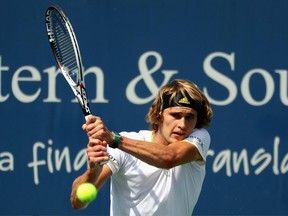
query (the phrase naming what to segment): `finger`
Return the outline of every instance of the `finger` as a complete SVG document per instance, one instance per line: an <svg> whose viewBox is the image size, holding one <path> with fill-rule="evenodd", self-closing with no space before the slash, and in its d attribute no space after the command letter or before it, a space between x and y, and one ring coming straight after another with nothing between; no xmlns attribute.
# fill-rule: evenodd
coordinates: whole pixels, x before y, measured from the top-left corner
<svg viewBox="0 0 288 216"><path fill-rule="evenodd" d="M90 158L89 163L92 164L103 164L101 163L105 162L109 161L109 157L107 156L103 156L105 157Z"/></svg>
<svg viewBox="0 0 288 216"><path fill-rule="evenodd" d="M107 152L107 148L105 146L101 145L96 145L92 146L89 146L86 151L88 152L86 153L101 152Z"/></svg>
<svg viewBox="0 0 288 216"><path fill-rule="evenodd" d="M83 124L82 127L83 130L85 131L87 127L87 125L85 124Z"/></svg>
<svg viewBox="0 0 288 216"><path fill-rule="evenodd" d="M104 157L108 156L108 153L105 151L88 151L87 154L88 157L91 158Z"/></svg>
<svg viewBox="0 0 288 216"><path fill-rule="evenodd" d="M96 122L99 117L95 116L89 116L86 122L87 126L88 125L92 123Z"/></svg>
<svg viewBox="0 0 288 216"><path fill-rule="evenodd" d="M87 147L90 148L88 147L99 146L104 146L101 144L103 144L102 140L95 138L89 138L89 141Z"/></svg>
<svg viewBox="0 0 288 216"><path fill-rule="evenodd" d="M105 151L99 151L97 152L90 152L87 154L89 162L92 163L99 163L104 161L108 161L109 159L108 153Z"/></svg>
<svg viewBox="0 0 288 216"><path fill-rule="evenodd" d="M87 125L86 130L88 132L94 130L96 128L104 128L104 125L101 119L99 117L95 119L96 120L87 124L85 125Z"/></svg>
<svg viewBox="0 0 288 216"><path fill-rule="evenodd" d="M87 132L87 136L90 138L92 138L97 139L104 140L105 136L106 136L106 132L104 128L100 126L98 127L97 127L92 130Z"/></svg>
<svg viewBox="0 0 288 216"><path fill-rule="evenodd" d="M103 139L102 145L106 148L107 148L107 142L104 140Z"/></svg>
<svg viewBox="0 0 288 216"><path fill-rule="evenodd" d="M87 126L91 123L92 120L92 123L95 116L89 116L86 120L85 124L82 124L82 128L83 130L87 130Z"/></svg>

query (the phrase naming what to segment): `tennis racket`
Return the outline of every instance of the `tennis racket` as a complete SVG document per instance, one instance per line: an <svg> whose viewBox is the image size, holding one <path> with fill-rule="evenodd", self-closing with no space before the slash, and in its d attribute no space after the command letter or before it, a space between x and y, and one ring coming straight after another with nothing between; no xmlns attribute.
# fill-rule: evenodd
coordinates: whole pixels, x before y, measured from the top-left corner
<svg viewBox="0 0 288 216"><path fill-rule="evenodd" d="M84 85L83 76L83 69L81 57L79 47L72 26L67 17L64 13L60 7L53 5L48 8L46 12L46 28L50 45L55 58L62 73L75 95L83 111L86 121L89 116L92 116L90 109L86 89ZM106 164L106 162L101 162L100 165Z"/></svg>
<svg viewBox="0 0 288 216"><path fill-rule="evenodd" d="M60 7L53 5L48 8L46 12L46 29L48 34L48 38L52 51L60 69L63 75L73 91L83 111L86 120L91 114L90 108L89 106L87 93L84 85L83 78L83 69L81 57L79 47L72 26L64 13Z"/></svg>

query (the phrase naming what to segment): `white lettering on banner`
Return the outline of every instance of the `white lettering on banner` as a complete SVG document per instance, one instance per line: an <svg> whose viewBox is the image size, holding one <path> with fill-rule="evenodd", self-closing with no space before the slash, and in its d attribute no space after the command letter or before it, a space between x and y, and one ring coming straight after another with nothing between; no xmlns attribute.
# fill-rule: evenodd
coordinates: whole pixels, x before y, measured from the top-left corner
<svg viewBox="0 0 288 216"><path fill-rule="evenodd" d="M212 149L208 150L207 163L210 164L207 168L208 169L212 168L212 173L218 173L223 171L226 176L231 177L235 174L239 174L243 171L243 175L259 175L265 171L269 171L269 166L271 171L275 175L286 175L288 172L288 150L285 154L283 148L280 152L280 137L276 136L274 138L272 153L262 148L257 149L253 154L249 153L247 149L243 149L239 152L233 151L231 149L227 149L216 152ZM34 143L32 147L32 156L33 158L31 162L27 163L28 168L32 168L34 184L39 185L40 181L39 170L42 169L41 173L46 170L50 174L54 174L57 172L67 173L76 172L83 168L87 169L89 166L87 158L86 148L80 149L76 154L74 158L71 158L70 150L68 146L64 146L61 150L53 148L53 140L49 138L47 144L39 141ZM3 172L14 171L14 158L12 153L8 152L0 152L0 173ZM109 158L113 160L113 157Z"/></svg>
<svg viewBox="0 0 288 216"><path fill-rule="evenodd" d="M261 106L267 104L272 98L274 94L275 88L275 84L272 76L267 70L259 68L249 70L247 73L245 73L240 85L241 94L247 103L253 106ZM212 61L217 59L226 60L230 67L231 71L235 71L235 53L228 54L221 52L215 52L208 55L205 59L203 65L204 71L207 75L209 77L217 83L227 89L228 93L227 98L221 100L217 100L212 97L208 90L208 87L204 87L203 90L204 93L207 97L211 104L222 106L226 106L232 103L236 98L238 94L238 89L236 84L233 80L214 68L212 65ZM265 94L263 99L258 101L252 97L250 86L250 79L256 74L260 75L263 79L265 84L265 89L262 90ZM280 75L280 80L279 84L280 90L280 99L283 104L288 106L287 77L288 70L278 70L280 69L274 71ZM215 92L214 88L211 92Z"/></svg>
<svg viewBox="0 0 288 216"><path fill-rule="evenodd" d="M238 90L240 87L240 93L247 104L254 106L262 106L270 102L275 93L275 81L269 71L261 68L255 68L245 72L242 79L238 84L232 79L220 71L213 67L212 62L218 60L227 62L232 72L236 71L235 62L235 53L213 52L206 57L203 62L203 68L206 75L211 79L228 91L228 97L221 99L215 99L212 95L215 89L209 91L209 86L204 86L203 91L209 100L211 104L221 106L226 106L234 102L238 95ZM158 86L152 77L152 74L158 72L163 63L162 55L154 51L149 51L141 55L138 61L138 67L140 74L129 82L126 89L126 97L131 103L140 105L148 103L155 98L158 91L163 85L167 84L173 75L179 72L176 70L160 70L164 77L162 83ZM35 101L40 97L42 89L35 86L35 82L39 82L39 86L43 86L41 74L38 69L32 66L27 65L18 68L13 74L11 85L12 92L16 99L23 103L31 103ZM96 82L95 92L91 91L91 95L95 94L95 98L91 98L90 91L89 92L90 103L108 103L108 101L104 96L104 87L105 79L103 71L98 67L91 67L84 71L84 77L90 74L94 75ZM60 72L55 66L44 69L43 73L46 73L48 77L47 90L47 98L42 100L46 103L61 103L61 99L56 96L56 79ZM278 69L274 72L279 75L279 94L280 100L283 105L288 106L288 81L288 71L283 69ZM3 83L8 81L3 75L5 71L9 71L9 66L2 66L2 57L0 54L0 102L6 102L10 96L10 92L3 88ZM257 82L264 82L264 89L260 89L264 94L264 98L255 100L252 95L251 84L251 79L256 76L263 77ZM145 98L139 97L136 92L136 85L143 80L151 94ZM28 84L34 81L33 88L34 92L29 94L22 91L20 83L24 83ZM152 68L148 68L147 58L155 58L155 64ZM74 97L71 102L78 102ZM25 75L29 72L29 76Z"/></svg>
<svg viewBox="0 0 288 216"><path fill-rule="evenodd" d="M60 99L56 97L56 78L61 72L58 68L58 71L55 66L48 68L43 71L45 73L47 73L48 77L48 97L42 101L46 102L44 103L51 102L61 102L61 100Z"/></svg>
<svg viewBox="0 0 288 216"><path fill-rule="evenodd" d="M90 67L85 70L83 74L83 78L85 82L85 77L88 75L94 75L96 85L95 92L91 91L89 91L89 95L90 103L108 103L108 101L104 96L104 74L102 70L98 67L93 66L95 67ZM44 73L47 73L48 77L48 97L42 101L46 103L57 102L61 102L61 99L57 98L56 95L56 77L60 74L61 74L60 70L54 66L48 68L44 70ZM79 101L75 98L71 101L75 103ZM91 96L95 94L95 98L91 97Z"/></svg>
<svg viewBox="0 0 288 216"><path fill-rule="evenodd" d="M229 95L226 100L220 101L216 100L212 98L208 92L208 88L206 87L203 88L203 92L206 96L212 105L213 104L223 106L227 105L233 102L237 96L237 86L234 82L234 81L229 78L213 68L211 64L213 59L218 58L223 58L229 62L230 68L233 72L235 69L235 62L234 64L235 54L231 52L231 56L225 53L217 52L216 52L207 56L205 60L203 65L204 71L208 76L209 77L227 89L229 93Z"/></svg>
<svg viewBox="0 0 288 216"><path fill-rule="evenodd" d="M14 169L14 159L13 155L9 152L3 152L1 153L0 151L0 171L13 171Z"/></svg>
<svg viewBox="0 0 288 216"><path fill-rule="evenodd" d="M252 156L249 161L249 155L247 149L243 149L239 155L237 152L232 152L229 149L223 150L216 154L214 150L209 150L207 155L213 157L212 168L214 173L218 173L224 168L227 176L231 177L234 171L235 174L239 172L241 165L243 165L243 171L245 175L250 175L250 166L255 167L254 174L257 175L261 174L272 162L272 170L275 175L284 174L288 173L288 152L283 156L282 161L279 157L279 153L280 137L276 136L274 139L273 148L273 154L269 153L263 148L258 149ZM281 162L279 165L279 160Z"/></svg>
<svg viewBox="0 0 288 216"><path fill-rule="evenodd" d="M4 96L3 97L2 89L2 85L3 87L2 82L2 71L9 71L9 67L7 66L2 66L2 57L0 54L0 102L6 101L9 97L9 93Z"/></svg>
<svg viewBox="0 0 288 216"><path fill-rule="evenodd" d="M94 74L96 79L96 87L95 92L96 98L90 100L91 103L106 103L110 102L108 100L104 98L104 85L105 81L104 78L104 74L101 68L97 67L93 66L95 67L90 67L86 70L84 71L83 80L89 74ZM77 101L75 97L74 100L75 103ZM89 95L90 97L90 94Z"/></svg>
<svg viewBox="0 0 288 216"><path fill-rule="evenodd" d="M173 75L178 73L178 71L176 70L164 70L160 71L164 74L164 79L160 86L158 87L156 83L153 79L151 75L156 72L161 67L163 62L162 57L159 53L152 51L145 53L141 55L138 62L138 66L140 74L140 75L133 79L128 85L126 89L126 95L129 101L132 103L140 105L148 103L153 100L156 96L160 88L169 82L169 81ZM145 98L141 98L137 96L136 91L136 86L138 82L143 79L151 94L151 95ZM155 64L152 68L148 68L147 60L152 57L156 58L155 59Z"/></svg>
<svg viewBox="0 0 288 216"><path fill-rule="evenodd" d="M39 161L38 158L38 148L46 149L45 148L45 144L40 142L36 142L33 147L33 162L29 163L28 166L29 167L33 167L34 181L35 184L39 184L38 165L39 166L46 165L46 161L44 160Z"/></svg>
<svg viewBox="0 0 288 216"><path fill-rule="evenodd" d="M49 148L48 146L46 151L46 145L42 142L38 142L34 143L32 153L33 151L33 160L27 164L28 167L33 169L34 182L37 186L40 182L39 177L39 167L42 166L47 166L49 173L54 173L54 169L59 172L61 171L61 168L64 163L65 167L65 171L69 174L72 170L71 165L70 151L68 147L64 147L62 151L58 149L53 149L52 144L53 146L53 142L50 138L48 141ZM88 167L86 149L82 149L82 150L78 152L74 160L73 165L73 171L77 171L83 167L84 165ZM43 155L43 151L41 153L39 148L46 152L46 157L41 159L41 161L38 157L39 155Z"/></svg>
<svg viewBox="0 0 288 216"><path fill-rule="evenodd" d="M260 69L254 69L247 72L243 78L241 85L241 91L244 98L248 103L249 104L255 106L259 106L264 105L270 101L273 95L275 87L274 83L273 78L268 71L264 70L259 68ZM250 89L250 85L249 85L251 77L255 74L260 74L263 78L265 82L266 86L266 93L264 98L262 101L258 101L254 100L251 94Z"/></svg>
<svg viewBox="0 0 288 216"><path fill-rule="evenodd" d="M158 91L163 85L167 84L173 75L179 72L176 70L160 70L164 77L162 83L158 86L152 77L152 74L158 72L163 63L162 55L154 51L149 51L141 55L138 62L138 67L140 74L128 83L126 90L126 97L131 103L140 105L148 103L155 98ZM246 103L253 106L262 106L270 102L275 92L275 81L269 71L261 68L255 68L246 72L239 84L241 94ZM222 60L227 61L231 71L235 71L235 53L213 52L206 57L203 62L203 68L206 75L218 84L224 87L228 92L228 96L221 100L213 98L212 94L216 91L214 87L210 92L208 86L203 87L203 91L209 100L211 104L221 106L226 106L234 102L238 95L238 88L237 83L222 72L213 67L212 62L218 60ZM31 103L35 101L40 97L42 89L33 84L34 92L29 94L22 91L20 83L38 82L40 86L44 86L40 83L42 80L41 73L33 66L26 65L19 68L15 71L11 81L11 86L12 92L16 99L23 103ZM96 85L95 92L91 91L91 95L95 94L95 98L91 98L90 91L89 92L90 103L108 103L104 96L104 87L105 79L103 71L98 67L91 67L84 71L84 77L90 74L94 75L96 80ZM60 103L61 99L56 96L56 79L60 72L56 67L50 67L43 70L48 76L47 90L48 97L42 100L46 103ZM274 71L279 75L279 97L283 105L288 106L288 93L287 89L288 83L288 71L283 69L278 69ZM265 89L260 89L264 94L264 98L256 100L252 95L251 84L251 80L255 75L263 77ZM9 71L9 66L2 66L2 57L0 54L0 103L8 100L10 96L10 92L3 88L2 82L8 82L2 76L2 72ZM136 86L142 79L151 94L145 98L139 97L136 92ZM148 68L147 58L155 58L155 64L152 68ZM71 102L78 102L75 98ZM29 76L25 75L29 72ZM262 82L261 78L258 82Z"/></svg>
<svg viewBox="0 0 288 216"><path fill-rule="evenodd" d="M36 92L34 94L30 94L30 95L24 93L21 89L19 83L22 82L32 82L41 81L41 77L40 74L36 68L31 66L24 66L22 67L21 67L17 70L15 72L12 79L12 90L16 98L20 101L24 103L30 103L36 100L38 97L41 91L41 88L38 88ZM31 77L25 76L21 76L19 75L23 72L28 72L33 76Z"/></svg>
<svg viewBox="0 0 288 216"><path fill-rule="evenodd" d="M11 82L11 88L13 94L17 100L23 103L30 103L35 102L39 98L41 91L40 87L36 88L35 85L35 81L40 83L42 80L41 74L36 67L26 65L28 66L23 66L17 69L13 74ZM95 92L89 90L89 96L91 100L90 103L108 103L108 101L104 96L104 73L100 68L96 67L91 67L84 71L84 78L88 75L94 75L96 81L96 85ZM56 96L56 77L60 74L60 70L53 66L52 67L46 68L43 72L47 74L48 78L48 97L43 100L43 102L48 103L60 103L61 99ZM0 55L0 103L5 102L9 99L10 95L4 91L2 83L8 81L2 77L2 72L9 71L9 66L2 66L2 58ZM23 92L21 88L21 83L30 83L34 82L31 86L36 89L33 93L28 94ZM77 103L77 101L75 98L71 101ZM95 98L90 97L95 93ZM38 85L41 86L41 84Z"/></svg>
<svg viewBox="0 0 288 216"><path fill-rule="evenodd" d="M287 73L288 75L287 70L276 70L274 71L280 75L280 98L283 104L287 106L288 106L288 95L287 91L288 87L288 81L287 83L288 78Z"/></svg>

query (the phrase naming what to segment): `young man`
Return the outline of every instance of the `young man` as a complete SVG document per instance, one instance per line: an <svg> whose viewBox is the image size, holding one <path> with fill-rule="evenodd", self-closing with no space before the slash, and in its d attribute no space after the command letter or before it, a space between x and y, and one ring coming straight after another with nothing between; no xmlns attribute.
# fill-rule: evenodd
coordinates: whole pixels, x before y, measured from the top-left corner
<svg viewBox="0 0 288 216"><path fill-rule="evenodd" d="M82 127L87 133L89 140L87 151L90 168L82 175L75 179L72 189L71 198L73 209L82 209L88 205L79 201L76 196L76 189L81 183L91 182L99 189L111 177L111 197L110 215L120 215L124 216L133 215L152 215L191 216L199 196L205 176L205 162L210 143L210 135L205 128L209 126L212 115L212 110L207 99L196 85L186 80L177 80L161 88L146 117L151 130L142 130L138 132L123 132L119 135L108 130L100 117L91 116ZM101 162L107 162L103 166Z"/></svg>

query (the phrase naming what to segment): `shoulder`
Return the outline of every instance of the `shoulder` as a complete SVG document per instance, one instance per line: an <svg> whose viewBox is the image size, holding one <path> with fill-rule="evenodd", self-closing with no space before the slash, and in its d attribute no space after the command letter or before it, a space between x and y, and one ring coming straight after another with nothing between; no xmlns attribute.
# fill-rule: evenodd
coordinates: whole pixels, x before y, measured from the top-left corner
<svg viewBox="0 0 288 216"><path fill-rule="evenodd" d="M197 128L193 130L191 134L187 137L187 140L195 139L199 139L206 143L209 143L210 145L211 139L210 135L207 129L203 128Z"/></svg>
<svg viewBox="0 0 288 216"><path fill-rule="evenodd" d="M211 140L209 132L204 128L199 128L201 129L196 128L198 129L194 129L192 132L184 141L188 142L194 145L198 150L202 158L202 160L198 161L199 165L204 165L206 161L207 154L209 149Z"/></svg>
<svg viewBox="0 0 288 216"><path fill-rule="evenodd" d="M121 136L124 136L129 138L132 139L147 141L150 141L151 139L151 135L152 137L153 132L148 130L141 130L138 132L125 132L127 131L120 132Z"/></svg>

